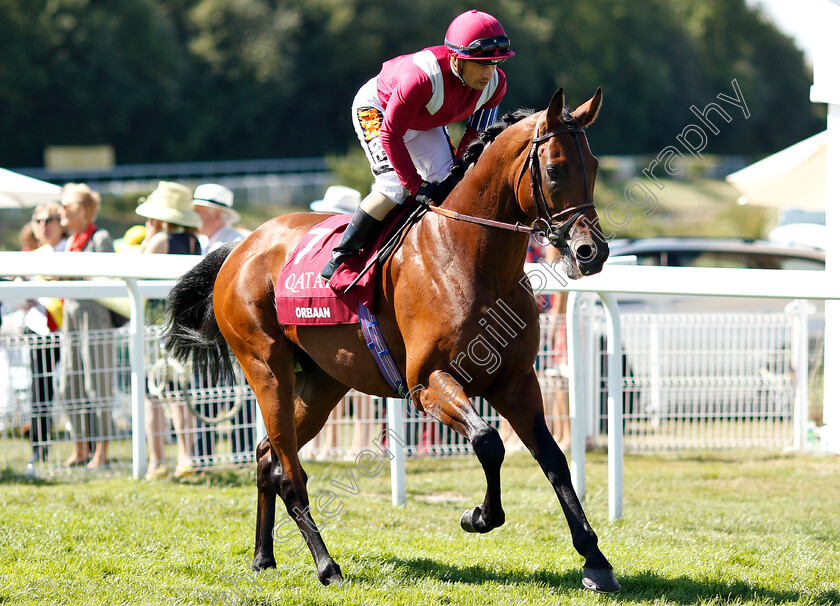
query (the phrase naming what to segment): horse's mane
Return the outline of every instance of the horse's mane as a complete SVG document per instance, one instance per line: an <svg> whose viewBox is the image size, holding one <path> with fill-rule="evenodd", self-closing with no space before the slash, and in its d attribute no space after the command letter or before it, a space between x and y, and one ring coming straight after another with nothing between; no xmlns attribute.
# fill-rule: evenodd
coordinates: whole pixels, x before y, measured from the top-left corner
<svg viewBox="0 0 840 606"><path fill-rule="evenodd" d="M511 126L536 113L534 109L521 108L503 115L500 119L481 133L478 138L469 145L461 157L453 164L448 175L441 183L441 201L447 196L462 179L470 166L476 162L484 150L504 131ZM562 113L562 120L570 126L574 123L570 107L565 106Z"/></svg>

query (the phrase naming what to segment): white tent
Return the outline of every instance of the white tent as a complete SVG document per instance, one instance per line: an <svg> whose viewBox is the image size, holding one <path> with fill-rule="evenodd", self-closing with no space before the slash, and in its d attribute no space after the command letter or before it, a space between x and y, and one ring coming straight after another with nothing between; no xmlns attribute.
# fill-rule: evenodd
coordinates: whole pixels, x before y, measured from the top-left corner
<svg viewBox="0 0 840 606"><path fill-rule="evenodd" d="M743 203L782 208L818 211L826 211L826 153L828 138L828 132L824 131L769 156L741 170L727 176L726 180L734 186L742 195L738 202Z"/></svg>
<svg viewBox="0 0 840 606"><path fill-rule="evenodd" d="M62 190L60 186L0 168L0 208L22 208L33 207L45 202L60 200Z"/></svg>

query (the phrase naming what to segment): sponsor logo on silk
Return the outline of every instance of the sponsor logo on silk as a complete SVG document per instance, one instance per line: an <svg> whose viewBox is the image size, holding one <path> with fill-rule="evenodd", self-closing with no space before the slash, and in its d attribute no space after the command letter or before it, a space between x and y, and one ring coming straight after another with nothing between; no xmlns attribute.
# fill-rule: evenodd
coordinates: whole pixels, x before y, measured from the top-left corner
<svg viewBox="0 0 840 606"><path fill-rule="evenodd" d="M321 289L328 288L327 284L323 279L318 272L312 271L310 272L304 272L300 274L291 273L285 278L284 288L288 291L295 293L302 291L314 289Z"/></svg>
<svg viewBox="0 0 840 606"><path fill-rule="evenodd" d="M297 318L330 318L331 311L329 307L295 307L295 313Z"/></svg>

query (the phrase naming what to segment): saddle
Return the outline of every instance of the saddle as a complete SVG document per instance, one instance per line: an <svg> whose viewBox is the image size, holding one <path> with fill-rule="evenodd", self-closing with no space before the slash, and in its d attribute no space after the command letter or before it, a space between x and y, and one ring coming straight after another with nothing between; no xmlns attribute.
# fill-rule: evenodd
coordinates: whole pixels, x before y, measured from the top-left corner
<svg viewBox="0 0 840 606"><path fill-rule="evenodd" d="M416 203L392 212L383 225L377 238L338 268L328 283L319 274L331 255L332 249L340 243L343 233L350 221L351 215L333 216L315 225L303 236L281 271L275 287L275 297L278 322L284 325L317 325L360 324L367 345L383 377L390 387L403 398L409 395L405 382L391 355L374 314L376 262L387 257L398 247L404 231L425 213L426 207Z"/></svg>
<svg viewBox="0 0 840 606"><path fill-rule="evenodd" d="M376 271L374 259L387 257L397 246L405 229L421 216L425 207L419 204L407 204L391 212L384 222L378 236L339 268L328 283L320 276L320 272L329 260L332 249L340 243L343 233L350 221L351 215L334 215L315 225L302 237L281 271L275 286L275 298L278 322L283 325L321 325L354 324L360 322L359 305L364 305L369 311L375 307L375 280Z"/></svg>

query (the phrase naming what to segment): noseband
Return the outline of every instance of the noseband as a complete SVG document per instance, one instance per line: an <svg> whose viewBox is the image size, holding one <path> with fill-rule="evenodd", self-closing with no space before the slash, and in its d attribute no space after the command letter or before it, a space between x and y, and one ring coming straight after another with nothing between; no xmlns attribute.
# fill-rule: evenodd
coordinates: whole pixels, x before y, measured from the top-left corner
<svg viewBox="0 0 840 606"><path fill-rule="evenodd" d="M561 250L568 246L569 233L574 224L588 208L595 208L594 202L590 199L588 183L588 177L583 157L579 134L585 135L584 129L577 127L556 130L532 139L530 151L518 177L514 194L517 204L519 204L518 195L519 186L526 171L530 171L532 196L537 210L537 217L531 225L531 232L547 239L551 245ZM561 134L571 134L574 140L583 171L584 185L584 203L564 209L552 215L545 198L543 190L538 151L541 144ZM558 222L565 218L564 223Z"/></svg>
<svg viewBox="0 0 840 606"><path fill-rule="evenodd" d="M458 220L520 232L525 232L548 240L551 245L561 250L568 247L569 232L575 223L587 209L596 207L589 195L588 177L578 134L586 135L584 129L578 127L561 129L531 139L531 148L519 174L514 191L514 196L518 206L518 190L526 170L530 170L532 196L537 210L537 217L529 226L518 223L513 224L464 214L434 206L427 206L428 210ZM566 208L552 215L545 199L543 191L538 151L541 144L560 134L571 134L575 141L584 176L584 204ZM565 218L564 223L557 223Z"/></svg>

